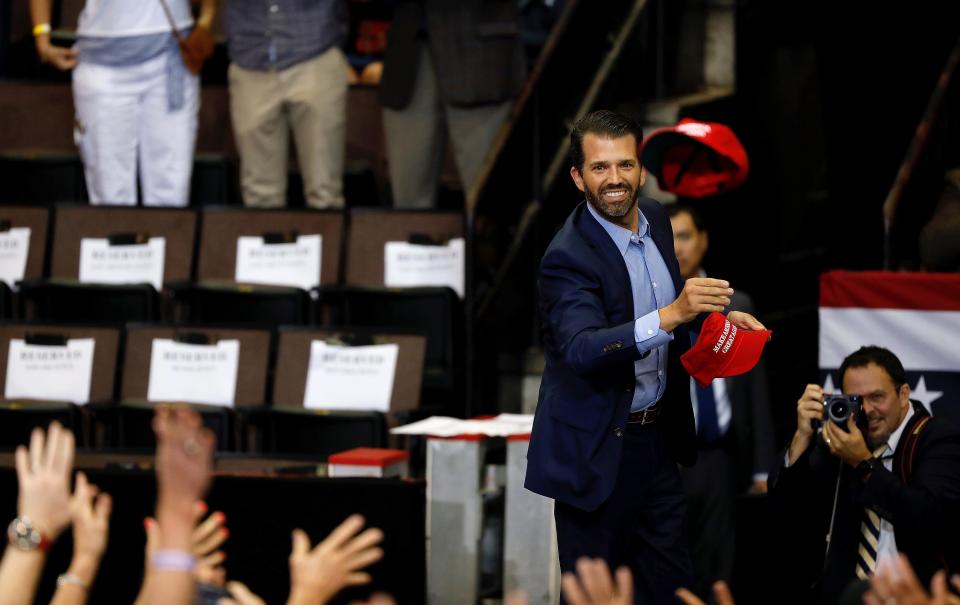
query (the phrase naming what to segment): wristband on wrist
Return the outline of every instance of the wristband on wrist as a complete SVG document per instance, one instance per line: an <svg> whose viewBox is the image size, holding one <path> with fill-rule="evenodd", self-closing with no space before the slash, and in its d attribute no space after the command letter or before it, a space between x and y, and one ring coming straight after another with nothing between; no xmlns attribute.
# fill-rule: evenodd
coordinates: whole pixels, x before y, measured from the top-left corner
<svg viewBox="0 0 960 605"><path fill-rule="evenodd" d="M49 23L41 23L34 26L33 30L33 36L38 37L42 35L47 35L51 33L51 27Z"/></svg>
<svg viewBox="0 0 960 605"><path fill-rule="evenodd" d="M76 575L69 573L59 574L57 581L57 586L60 587L67 585L73 585L78 586L84 589L90 588L86 582Z"/></svg>
<svg viewBox="0 0 960 605"><path fill-rule="evenodd" d="M169 571L192 572L196 562L196 558L189 552L178 550L159 550L154 552L151 558L151 566L153 570Z"/></svg>

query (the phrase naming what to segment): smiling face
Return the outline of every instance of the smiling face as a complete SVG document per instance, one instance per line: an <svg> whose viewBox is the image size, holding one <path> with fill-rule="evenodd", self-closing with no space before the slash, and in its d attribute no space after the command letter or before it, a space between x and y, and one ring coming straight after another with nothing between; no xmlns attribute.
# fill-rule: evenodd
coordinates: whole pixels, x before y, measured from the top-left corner
<svg viewBox="0 0 960 605"><path fill-rule="evenodd" d="M638 219L635 209L640 188L644 181L644 175L637 153L637 142L632 134L617 138L608 138L588 132L583 138L582 144L584 160L582 167L571 167L571 176L576 185L584 194L587 200L600 215L612 222L636 231Z"/></svg>
<svg viewBox="0 0 960 605"><path fill-rule="evenodd" d="M888 372L876 363L869 363L865 366L848 368L842 377L844 393L863 396L863 413L867 415L868 425L867 435L871 447L876 447L886 442L900 424L910 408L910 387L904 384L897 388Z"/></svg>

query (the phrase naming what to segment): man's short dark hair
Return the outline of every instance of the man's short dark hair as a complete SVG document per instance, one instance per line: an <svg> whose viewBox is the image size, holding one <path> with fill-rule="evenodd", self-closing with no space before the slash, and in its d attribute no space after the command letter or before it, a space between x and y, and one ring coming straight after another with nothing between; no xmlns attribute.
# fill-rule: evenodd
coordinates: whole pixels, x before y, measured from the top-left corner
<svg viewBox="0 0 960 605"><path fill-rule="evenodd" d="M865 367L872 363L885 370L892 380L895 389L899 391L900 387L907 383L904 367L896 355L886 348L871 345L862 347L844 359L839 370L840 384L842 385L846 371L850 368L860 368Z"/></svg>
<svg viewBox="0 0 960 605"><path fill-rule="evenodd" d="M570 134L570 152L572 165L582 172L584 161L584 155L582 143L584 136L589 133L603 137L615 139L628 135L632 135L638 145L642 142L643 136L642 127L633 119L625 115L608 110L598 110L588 114L576 122Z"/></svg>
<svg viewBox="0 0 960 605"><path fill-rule="evenodd" d="M666 206L668 214L671 219L683 213L689 214L695 227L699 231L706 231L706 224L702 215L694 207L680 203L673 203Z"/></svg>

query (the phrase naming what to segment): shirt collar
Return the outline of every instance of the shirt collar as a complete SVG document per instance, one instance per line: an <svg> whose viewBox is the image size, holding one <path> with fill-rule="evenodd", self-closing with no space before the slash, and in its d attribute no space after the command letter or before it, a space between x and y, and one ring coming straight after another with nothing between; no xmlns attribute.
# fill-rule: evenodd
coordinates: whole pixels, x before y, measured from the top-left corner
<svg viewBox="0 0 960 605"><path fill-rule="evenodd" d="M911 417L914 415L915 411L911 402L908 412L896 430L888 437L887 446L891 454L895 452L903 432ZM884 452L885 456L886 452Z"/></svg>
<svg viewBox="0 0 960 605"><path fill-rule="evenodd" d="M604 229L608 234L624 257L630 244L636 238L637 243L649 234L649 223L639 208L637 208L638 218L638 232L636 235L630 230L614 223L606 219L600 215L589 201L586 201L587 207L591 214Z"/></svg>

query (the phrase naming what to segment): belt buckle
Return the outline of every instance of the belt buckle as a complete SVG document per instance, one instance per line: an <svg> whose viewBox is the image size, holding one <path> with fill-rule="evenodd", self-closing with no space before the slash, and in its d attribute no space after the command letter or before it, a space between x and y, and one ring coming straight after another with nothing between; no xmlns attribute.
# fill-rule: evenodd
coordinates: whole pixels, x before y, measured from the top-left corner
<svg viewBox="0 0 960 605"><path fill-rule="evenodd" d="M640 420L640 424L643 425L651 424L655 421L658 414L659 410L655 405L649 407L642 410L642 415Z"/></svg>

